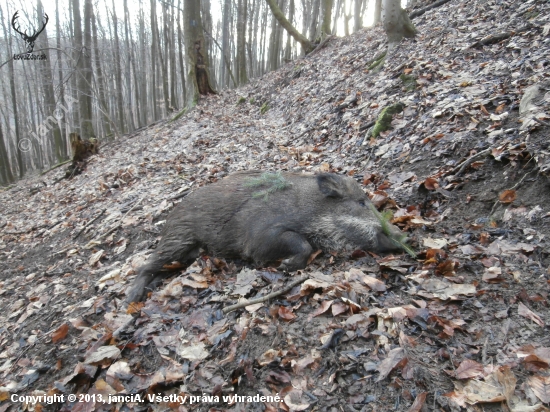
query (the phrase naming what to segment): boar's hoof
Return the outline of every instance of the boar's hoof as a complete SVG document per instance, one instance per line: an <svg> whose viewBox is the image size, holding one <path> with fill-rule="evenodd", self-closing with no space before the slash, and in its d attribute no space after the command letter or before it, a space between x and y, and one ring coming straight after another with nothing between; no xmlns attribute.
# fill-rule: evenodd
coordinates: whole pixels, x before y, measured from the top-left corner
<svg viewBox="0 0 550 412"><path fill-rule="evenodd" d="M162 273L157 275L151 274L141 275L136 278L134 284L132 285L127 293L127 296L125 300L127 303L138 302L144 299L149 291L154 290L166 276L166 274Z"/></svg>

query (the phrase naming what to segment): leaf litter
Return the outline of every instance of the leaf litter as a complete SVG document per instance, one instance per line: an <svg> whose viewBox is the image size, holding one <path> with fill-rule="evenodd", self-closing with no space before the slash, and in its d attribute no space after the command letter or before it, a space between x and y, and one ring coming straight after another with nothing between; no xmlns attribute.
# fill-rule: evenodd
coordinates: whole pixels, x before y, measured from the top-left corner
<svg viewBox="0 0 550 412"><path fill-rule="evenodd" d="M0 409L9 410L11 395L81 394L109 396L139 394L145 403L121 397L106 405L93 401L57 404L55 410L278 410L359 411L482 410L547 411L550 400L550 339L545 329L549 321L548 292L550 274L548 173L550 160L546 122L550 113L548 99L521 103L547 75L550 50L547 46L550 11L548 1L451 1L414 19L420 33L414 41L404 41L379 73L369 73L367 61L385 47L382 29L363 30L346 39L332 39L318 54L294 61L238 90L204 98L195 109L175 122L160 122L105 146L80 176L55 183L61 171L27 179L0 194L0 260L3 268L0 280ZM222 308L281 290L291 281L273 268L254 268L246 263L204 255L187 268L175 268L175 276L126 313L121 302L137 268L143 264L158 239L168 211L187 193L237 170L343 172L360 181L378 209L393 211L393 222L406 232L417 255L380 256L367 252L316 255L302 274L310 279L265 302L224 314ZM404 102L403 112L394 116L391 129L372 139L365 126L376 120L382 109L396 102ZM416 88L403 87L399 75L415 77ZM277 396L278 402L253 401L253 396ZM45 411L53 407L44 403L27 407ZM193 396L200 400L193 404L176 401ZM239 96L247 96L244 104L234 105ZM28 191L42 181L41 191ZM247 398L223 401L236 394ZM528 22L519 30L514 21Z"/></svg>

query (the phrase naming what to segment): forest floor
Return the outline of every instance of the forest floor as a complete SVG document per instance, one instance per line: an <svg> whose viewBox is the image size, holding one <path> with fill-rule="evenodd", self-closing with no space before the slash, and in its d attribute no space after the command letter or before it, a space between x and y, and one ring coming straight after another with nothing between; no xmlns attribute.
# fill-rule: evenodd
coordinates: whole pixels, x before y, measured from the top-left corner
<svg viewBox="0 0 550 412"><path fill-rule="evenodd" d="M550 127L550 88L543 89L535 111L520 117L519 104L527 88L548 78L550 70L550 2L539 0L454 0L413 19L419 33L415 40L404 40L380 71L368 70L372 59L387 46L382 29L364 29L348 38L332 38L323 49L237 89L206 97L191 112L176 121L162 121L102 146L80 175L53 183L66 173L61 169L27 179L0 193L0 410L273 411L426 411L547 411L550 400L550 348L548 295L550 286ZM204 256L166 281L137 310L125 312L122 303L135 272L154 248L168 213L187 191L211 183L234 171L251 169L343 173L357 178L380 210L392 210L394 222L408 234L418 257L358 252L320 255L302 272L289 275L243 262ZM224 314L222 309L242 299L265 295L304 275L310 278L287 293L267 302ZM393 118L392 129L373 139L365 134L381 109L400 101L405 110ZM56 395L57 400L21 403L23 395ZM258 396L279 397L262 403Z"/></svg>

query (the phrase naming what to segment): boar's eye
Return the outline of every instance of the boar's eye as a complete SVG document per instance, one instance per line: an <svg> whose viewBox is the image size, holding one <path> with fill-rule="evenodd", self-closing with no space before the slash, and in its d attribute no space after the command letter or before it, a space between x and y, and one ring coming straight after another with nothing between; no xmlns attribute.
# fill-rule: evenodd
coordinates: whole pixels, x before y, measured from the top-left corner
<svg viewBox="0 0 550 412"><path fill-rule="evenodd" d="M360 200L358 203L362 206L366 206L366 204L365 200Z"/></svg>

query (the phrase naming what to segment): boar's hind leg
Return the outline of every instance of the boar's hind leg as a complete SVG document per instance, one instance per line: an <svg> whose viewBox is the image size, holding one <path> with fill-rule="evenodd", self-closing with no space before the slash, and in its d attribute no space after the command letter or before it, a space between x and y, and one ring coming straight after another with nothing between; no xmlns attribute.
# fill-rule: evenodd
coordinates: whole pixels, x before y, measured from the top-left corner
<svg viewBox="0 0 550 412"><path fill-rule="evenodd" d="M295 232L287 231L280 233L272 233L265 233L265 239L274 240L270 242L264 242L260 245L255 254L259 259L255 260L264 261L275 261L280 259L284 259L279 267L282 270L293 271L305 268L309 257L314 249L303 236Z"/></svg>
<svg viewBox="0 0 550 412"><path fill-rule="evenodd" d="M162 268L166 265L178 261L182 263L186 263L196 258L199 253L199 248L193 244L186 247L182 246L177 253L162 253L163 247L162 240L157 249L149 258L145 265L138 269L137 276L127 294L126 302L136 302L142 300L146 295L148 291L152 290L164 279L170 276L172 272Z"/></svg>

